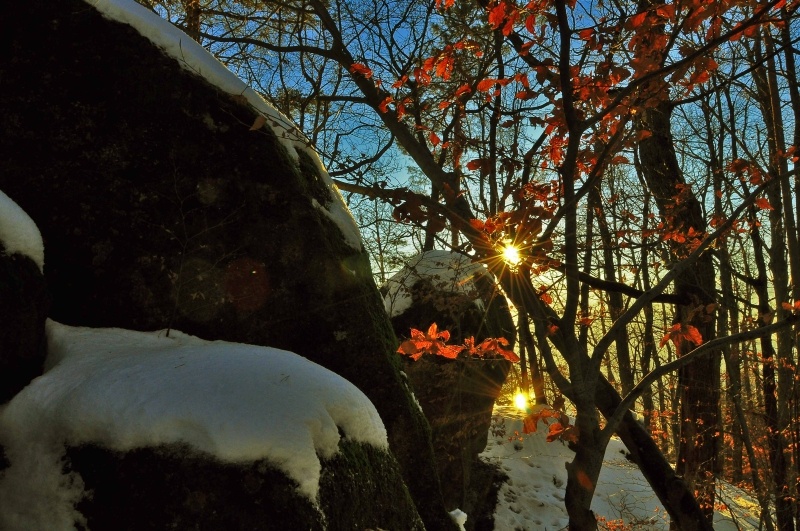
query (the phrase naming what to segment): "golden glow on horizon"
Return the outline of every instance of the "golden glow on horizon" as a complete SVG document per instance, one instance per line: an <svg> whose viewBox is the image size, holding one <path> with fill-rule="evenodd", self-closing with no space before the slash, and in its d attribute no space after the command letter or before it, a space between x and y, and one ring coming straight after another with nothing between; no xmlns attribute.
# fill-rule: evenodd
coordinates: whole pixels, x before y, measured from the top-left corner
<svg viewBox="0 0 800 531"><path fill-rule="evenodd" d="M516 408L525 412L528 408L528 397L524 393L518 392L514 398L514 403Z"/></svg>

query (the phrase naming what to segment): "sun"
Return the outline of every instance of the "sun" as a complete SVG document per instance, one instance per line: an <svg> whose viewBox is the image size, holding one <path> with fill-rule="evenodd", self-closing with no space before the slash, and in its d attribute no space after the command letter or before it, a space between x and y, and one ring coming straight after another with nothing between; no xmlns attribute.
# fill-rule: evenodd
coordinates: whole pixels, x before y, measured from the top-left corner
<svg viewBox="0 0 800 531"><path fill-rule="evenodd" d="M518 248L512 244L508 243L503 246L502 251L502 258L509 266L514 267L518 266L522 261L522 257Z"/></svg>
<svg viewBox="0 0 800 531"><path fill-rule="evenodd" d="M514 403L516 408L523 411L527 410L529 406L529 401L527 395L519 391L514 398Z"/></svg>

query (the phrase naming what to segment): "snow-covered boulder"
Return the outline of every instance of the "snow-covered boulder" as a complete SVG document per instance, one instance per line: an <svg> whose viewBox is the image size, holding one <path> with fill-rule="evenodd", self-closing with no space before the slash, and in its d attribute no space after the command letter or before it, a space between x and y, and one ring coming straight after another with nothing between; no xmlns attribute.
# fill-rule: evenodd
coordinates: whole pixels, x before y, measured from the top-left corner
<svg viewBox="0 0 800 531"><path fill-rule="evenodd" d="M339 376L295 354L271 348L216 341L211 343L176 331L147 333L116 329L74 328L48 321L48 371L17 395L0 414L0 441L5 445L10 466L0 477L0 528L12 530L67 530L77 523L93 530L112 529L361 529L365 528L418 529L423 528L388 447L387 433L375 408L363 393Z"/></svg>
<svg viewBox="0 0 800 531"><path fill-rule="evenodd" d="M174 328L205 339L271 346L295 352L343 376L362 390L377 407L387 429L389 442L424 521L432 528L452 528L440 494L426 425L403 384L396 359L396 340L383 310L356 227L315 152L289 122L195 42L134 0L28 0L0 4L3 38L9 52L0 56L0 187L34 219L47 245L46 277L52 298L51 318L68 325L149 330Z"/></svg>
<svg viewBox="0 0 800 531"><path fill-rule="evenodd" d="M17 204L0 190L0 404L6 402L37 376L42 373L46 349L44 326L47 315L47 298L43 273L43 246L41 237L35 224Z"/></svg>
<svg viewBox="0 0 800 531"><path fill-rule="evenodd" d="M410 328L425 329L433 322L438 323L440 329L447 329L451 334L451 340L456 343L462 342L464 338L471 336L481 340L487 337L504 337L513 343L515 336L515 326L505 297L486 267L473 262L463 254L447 251L434 250L422 253L410 259L404 268L390 278L381 288L385 309L392 321L393 328L399 337L408 336Z"/></svg>
<svg viewBox="0 0 800 531"><path fill-rule="evenodd" d="M471 485L472 469L478 465L478 455L485 449L494 404L510 369L510 362L500 359L491 360L465 359L450 360L440 357L424 356L417 361L406 359L404 368L415 394L431 426L434 448L445 501L448 507L459 507L471 513L475 503L484 501L472 495L475 488L484 489L489 485ZM477 342L489 337L504 337L513 344L515 333L514 323L506 299L485 267L460 254L444 251L428 251L413 258L381 288L385 308L399 337L407 337L411 328L426 331L432 322L451 333L450 344L461 344L466 337L474 336Z"/></svg>

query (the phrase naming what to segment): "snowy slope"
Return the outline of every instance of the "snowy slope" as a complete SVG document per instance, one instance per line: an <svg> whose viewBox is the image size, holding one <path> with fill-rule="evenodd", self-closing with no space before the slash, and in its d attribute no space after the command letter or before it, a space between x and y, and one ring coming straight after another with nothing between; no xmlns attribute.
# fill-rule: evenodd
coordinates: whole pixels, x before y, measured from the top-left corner
<svg viewBox="0 0 800 531"><path fill-rule="evenodd" d="M523 413L509 406L497 406L495 410L495 426L504 428L504 434L490 433L488 446L480 458L498 465L509 478L498 493L498 504L495 514L495 530L500 531L553 531L565 529L569 521L563 504L567 477L564 464L572 459L573 453L562 441L546 442L547 428L540 423L537 433L523 435ZM609 527L622 523L631 526L621 529L664 531L669 530L669 519L666 512L636 466L625 458L625 445L618 439L613 437L607 449L592 508L602 523L604 518ZM743 492L726 484L720 484L717 497L728 506L729 512L716 512L714 527L716 531L726 531L758 529L758 506Z"/></svg>

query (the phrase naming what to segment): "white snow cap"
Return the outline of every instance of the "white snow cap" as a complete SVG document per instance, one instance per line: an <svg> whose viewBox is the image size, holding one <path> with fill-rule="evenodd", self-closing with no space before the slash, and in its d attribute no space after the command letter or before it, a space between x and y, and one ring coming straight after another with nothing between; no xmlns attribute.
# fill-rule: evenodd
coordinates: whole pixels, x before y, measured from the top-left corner
<svg viewBox="0 0 800 531"><path fill-rule="evenodd" d="M464 523L466 523L468 516L465 512L457 508L450 512L449 514L451 518L459 527L460 531L465 531Z"/></svg>
<svg viewBox="0 0 800 531"><path fill-rule="evenodd" d="M384 286L387 290L384 296L384 308L391 318L403 313L410 307L413 302L411 290L416 282L422 279L427 279L431 281L434 288L442 292L461 293L475 297L475 304L483 310L483 303L475 288L473 280L481 275L490 274L487 268L480 264L474 263L465 255L449 251L433 250L421 253L410 259L404 268L390 278Z"/></svg>
<svg viewBox="0 0 800 531"><path fill-rule="evenodd" d="M314 162L331 195L332 201L326 207L316 202L314 206L336 223L350 246L358 251L362 248L360 232L341 194L329 176L318 155L306 138L289 119L268 103L256 92L228 69L198 43L170 23L133 0L84 0L108 18L131 26L141 34L178 61L181 66L206 80L213 85L230 94L243 97L266 121L265 125L270 127L296 162L300 151L307 153Z"/></svg>
<svg viewBox="0 0 800 531"><path fill-rule="evenodd" d="M34 222L23 209L4 193L0 190L0 241L5 249L5 255L19 254L30 257L37 265L40 271L43 271L44 261L44 247L40 231Z"/></svg>
<svg viewBox="0 0 800 531"><path fill-rule="evenodd" d="M72 328L48 320L48 371L17 395L0 415L0 441L5 445L12 465L0 481L0 504L5 512L14 510L14 497L25 492L26 506L47 483L27 472L48 459L31 453L30 448L50 445L51 475L59 476L58 457L64 453L63 444L97 443L108 448L121 451L169 443L185 443L227 462L246 462L265 459L298 483L300 493L315 502L318 492L322 458L330 458L338 452L341 429L347 439L388 449L387 433L375 408L362 392L340 376L296 354L272 348L216 341L209 342L176 331L147 333L116 329ZM69 482L63 477L49 482L62 485ZM59 508L44 507L38 510L51 511Z"/></svg>

